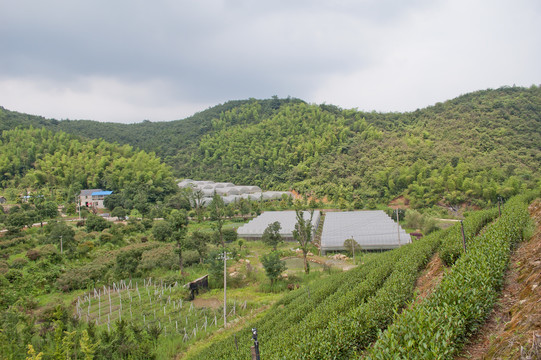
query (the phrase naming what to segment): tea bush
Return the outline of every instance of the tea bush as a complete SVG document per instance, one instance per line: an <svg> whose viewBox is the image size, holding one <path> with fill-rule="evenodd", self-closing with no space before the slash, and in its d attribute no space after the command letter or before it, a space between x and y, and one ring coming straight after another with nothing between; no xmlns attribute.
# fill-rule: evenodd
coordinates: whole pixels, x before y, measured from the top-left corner
<svg viewBox="0 0 541 360"><path fill-rule="evenodd" d="M451 359L458 353L469 336L479 329L492 309L502 285L511 249L516 243L522 240L523 231L528 224L529 218L527 203L532 198L527 196L518 196L509 201L501 217L495 222L489 225L483 233L473 240L466 254L458 260L450 273L444 278L431 297L411 310L403 312L391 327L382 334L371 351L367 354L369 359Z"/></svg>
<svg viewBox="0 0 541 360"><path fill-rule="evenodd" d="M452 227L450 232L442 241L440 252L440 257L446 266L452 266L460 256L464 253L462 232L460 224L457 224ZM498 208L488 209L489 210L478 211L470 214L463 223L464 227L464 233L466 241L466 247L468 247L473 238L477 235L482 228L498 216Z"/></svg>

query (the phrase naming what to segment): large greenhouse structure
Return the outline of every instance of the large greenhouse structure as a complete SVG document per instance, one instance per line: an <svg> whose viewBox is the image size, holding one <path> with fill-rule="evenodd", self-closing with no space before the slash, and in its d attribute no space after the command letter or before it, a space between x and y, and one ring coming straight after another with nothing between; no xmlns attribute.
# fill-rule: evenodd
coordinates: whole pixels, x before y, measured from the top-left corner
<svg viewBox="0 0 541 360"><path fill-rule="evenodd" d="M281 224L280 234L285 241L293 240L293 231L297 222L296 217L296 211L266 211L246 224L238 228L237 231L239 237L249 240L260 240L267 226L277 221ZM312 222L314 234L317 229L320 218L320 211L314 211ZM310 214L307 210L303 212L304 219L309 220Z"/></svg>
<svg viewBox="0 0 541 360"><path fill-rule="evenodd" d="M344 241L348 239L352 239L360 245L363 250L384 250L396 248L405 244L411 243L411 237L393 220L383 211L380 210L376 211L326 212L324 224L321 237L321 254L323 255L329 251L337 251L344 250Z"/></svg>
<svg viewBox="0 0 541 360"><path fill-rule="evenodd" d="M243 186L227 182L197 181L189 179L185 179L176 184L181 188L190 188L201 191L203 195L202 204L208 205L215 193L222 197L226 205L230 203L244 199L255 201L264 200L281 200L284 195L288 197L294 195L290 192L270 191L263 191L260 187L251 185Z"/></svg>

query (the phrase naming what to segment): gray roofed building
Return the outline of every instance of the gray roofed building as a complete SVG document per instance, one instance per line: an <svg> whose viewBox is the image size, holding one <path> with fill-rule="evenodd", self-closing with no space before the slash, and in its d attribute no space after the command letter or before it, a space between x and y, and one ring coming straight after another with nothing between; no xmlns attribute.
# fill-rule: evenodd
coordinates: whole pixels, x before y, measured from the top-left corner
<svg viewBox="0 0 541 360"><path fill-rule="evenodd" d="M379 210L375 211L332 212L327 212L325 216L325 220L321 237L321 251L323 255L328 251L336 251L345 250L343 245L345 240L349 239L353 239L360 245L363 250L381 250L392 249L406 244L411 243L411 237L395 222L383 211Z"/></svg>
<svg viewBox="0 0 541 360"><path fill-rule="evenodd" d="M277 221L281 224L281 228L280 233L284 240L293 240L293 231L297 222L296 217L296 211L266 211L246 224L237 229L238 236L247 239L260 239L268 225ZM320 216L320 211L314 211L312 222L314 234L319 224ZM309 218L309 212L304 210L303 215L307 221Z"/></svg>

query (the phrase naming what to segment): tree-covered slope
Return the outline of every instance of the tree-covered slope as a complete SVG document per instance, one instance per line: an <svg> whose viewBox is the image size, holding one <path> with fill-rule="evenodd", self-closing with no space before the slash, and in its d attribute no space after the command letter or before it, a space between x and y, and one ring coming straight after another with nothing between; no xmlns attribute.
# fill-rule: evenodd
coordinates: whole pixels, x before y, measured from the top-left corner
<svg viewBox="0 0 541 360"><path fill-rule="evenodd" d="M16 112L0 107L0 131L21 127L26 128L32 125L34 128L45 127L55 131L59 130L92 139L102 139L112 143L128 144L148 152L154 152L164 159L175 154L181 149L198 140L211 129L211 121L222 113L254 101L254 99L248 100L235 100L220 104L195 114L185 119L163 122L154 122L146 121L130 124L113 123L88 120L65 120L47 119L43 117ZM270 114L283 104L303 102L301 100L289 98L285 99L275 98L267 100L258 100L266 114Z"/></svg>
<svg viewBox="0 0 541 360"><path fill-rule="evenodd" d="M382 113L340 109L336 106L307 104L297 99L281 99L233 101L208 109L184 120L160 123L116 124L87 121L56 121L0 110L0 129L14 127L16 117L23 119L21 123L58 129L90 138L102 138L108 141L131 145L147 151L153 151L172 167L176 176L254 184L273 189L293 189L359 207L405 195L414 206L427 206L441 202L452 204L467 202L482 204L495 201L498 196L509 197L523 188L537 186L541 157L541 88L534 86L528 88L511 87L474 92L427 108L405 113Z"/></svg>
<svg viewBox="0 0 541 360"><path fill-rule="evenodd" d="M482 203L496 200L497 196L509 197L524 187L534 186L539 175L537 170L541 164L541 91L537 86L529 89L510 88L482 91L462 96L450 101L410 113L365 113L352 110L343 110L332 106L299 104L282 106L277 113L269 117L261 116L258 104L254 102L226 112L212 122L213 130L201 138L198 145L182 150L171 164L184 176L246 183L251 182L265 187L294 188L304 192L313 192L320 196L328 196L337 201L353 202L361 206L372 199L379 201L405 194L415 206L432 205L442 200L451 204L472 201Z"/></svg>
<svg viewBox="0 0 541 360"><path fill-rule="evenodd" d="M153 154L135 150L129 145L120 146L111 144L103 140L85 140L60 131L53 132L44 128L36 129L31 127L27 129L4 130L0 136L0 184L5 188L33 191L42 191L46 193L55 193L59 199L71 201L80 190L86 188L101 188L118 191L130 188L134 191L144 191L150 201L160 198L175 191L176 187L170 168Z"/></svg>

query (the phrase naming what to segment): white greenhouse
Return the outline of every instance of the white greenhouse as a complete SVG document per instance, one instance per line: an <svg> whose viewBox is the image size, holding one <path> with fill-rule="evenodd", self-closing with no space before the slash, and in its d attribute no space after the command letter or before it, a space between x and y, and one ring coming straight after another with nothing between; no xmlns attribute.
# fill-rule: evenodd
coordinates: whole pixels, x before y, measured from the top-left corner
<svg viewBox="0 0 541 360"><path fill-rule="evenodd" d="M348 239L353 239L360 245L363 250L384 250L396 248L405 244L411 243L411 237L394 221L383 211L378 210L376 211L329 212L326 213L321 239L321 253L324 254L328 251L337 251L344 250L344 241Z"/></svg>
<svg viewBox="0 0 541 360"><path fill-rule="evenodd" d="M226 204L227 204L244 199L255 201L266 200L278 200L282 198L283 194L290 196L294 195L290 192L268 191L263 192L260 187L247 185L235 185L229 182L221 182L217 183L212 181L197 181L189 179L185 179L177 183L180 188L191 188L195 190L201 191L205 199L204 203L208 205L215 193L221 196Z"/></svg>
<svg viewBox="0 0 541 360"><path fill-rule="evenodd" d="M296 215L295 211L266 211L246 224L238 228L237 231L239 237L250 240L260 240L267 226L277 221L281 224L280 234L284 240L293 240L293 231L297 222L296 219ZM314 211L312 222L314 234L319 224L320 216L320 211ZM303 215L306 220L308 220L310 216L309 211L304 211Z"/></svg>

